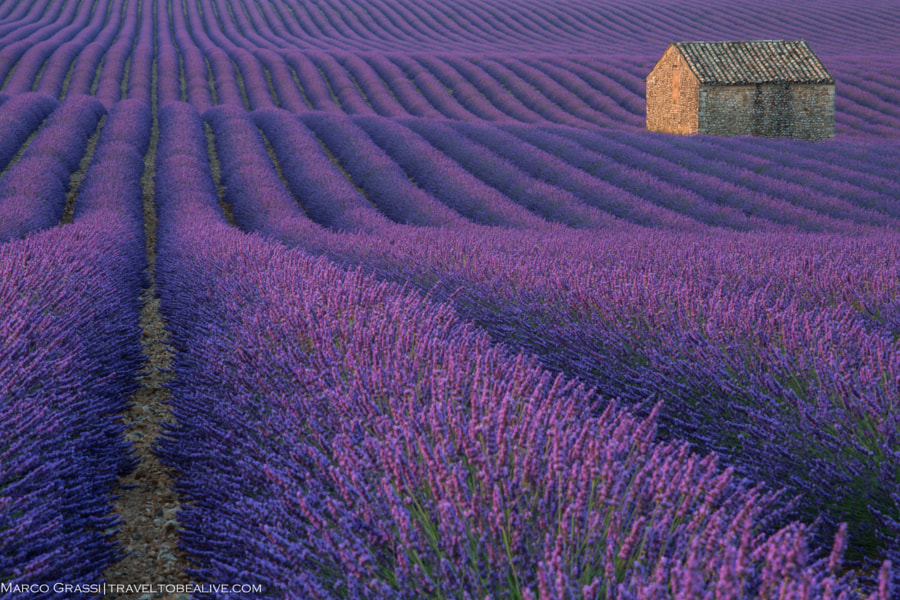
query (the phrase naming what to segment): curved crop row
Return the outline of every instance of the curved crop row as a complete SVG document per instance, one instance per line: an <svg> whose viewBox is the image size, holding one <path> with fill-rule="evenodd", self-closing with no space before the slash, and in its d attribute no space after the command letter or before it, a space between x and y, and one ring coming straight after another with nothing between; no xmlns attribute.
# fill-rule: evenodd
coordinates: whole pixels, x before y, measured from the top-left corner
<svg viewBox="0 0 900 600"><path fill-rule="evenodd" d="M28 25L17 28L4 36L5 43L0 52L0 79L4 86L8 85L11 73L27 50L36 44L48 39L65 26L66 23L74 19L77 7L75 3L52 3L40 19Z"/></svg>
<svg viewBox="0 0 900 600"><path fill-rule="evenodd" d="M308 53L307 55L316 66L334 96L344 112L352 114L375 114L370 101L363 95L357 84L346 71L331 55L323 53Z"/></svg>
<svg viewBox="0 0 900 600"><path fill-rule="evenodd" d="M261 135L246 112L230 107L223 106L210 109L203 116L210 126L215 140L215 148L221 168L222 183L225 188L225 199L233 208L235 221L242 229L266 233L275 233L281 224L294 220L300 214L297 202L282 182L271 159L268 155Z"/></svg>
<svg viewBox="0 0 900 600"><path fill-rule="evenodd" d="M390 117L408 116L408 112L399 102L394 91L390 88L373 67L361 57L356 55L344 55L337 58L343 67L347 70L348 74L357 84L371 106L380 115Z"/></svg>
<svg viewBox="0 0 900 600"><path fill-rule="evenodd" d="M112 0L100 0L93 9L90 22L82 27L73 38L56 46L44 65L41 73L34 82L36 91L59 98L63 96L64 83L76 59L101 33L113 4Z"/></svg>
<svg viewBox="0 0 900 600"><path fill-rule="evenodd" d="M4 89L8 94L15 94L32 91L36 78L49 58L59 47L73 38L84 29L91 15L90 11L82 10L74 15L72 22L57 31L50 37L28 47L19 60Z"/></svg>
<svg viewBox="0 0 900 600"><path fill-rule="evenodd" d="M50 117L19 161L0 178L0 242L23 236L29 233L58 224L63 214L70 177L77 170L88 140L105 111L102 105L93 97L81 96L67 99Z"/></svg>
<svg viewBox="0 0 900 600"><path fill-rule="evenodd" d="M127 65L127 72L123 76L123 97L150 105L152 96L154 51L155 24L154 2L150 0L140 0L140 13L139 30L133 41L133 49Z"/></svg>
<svg viewBox="0 0 900 600"><path fill-rule="evenodd" d="M348 179L331 160L313 132L292 115L283 111L263 111L252 113L253 120L271 144L282 172L294 197L298 199L307 215L316 222L331 228L348 230L369 229L386 226L389 222Z"/></svg>
<svg viewBox="0 0 900 600"><path fill-rule="evenodd" d="M431 72L416 61L409 55L389 55L390 60L403 71L405 75L412 83L425 100L433 106L443 117L452 119L471 120L479 118L458 102L449 89L444 86Z"/></svg>
<svg viewBox="0 0 900 600"><path fill-rule="evenodd" d="M28 27L41 17L47 10L49 4L49 0L38 0L37 2L29 3L18 3L10 2L4 4L3 22L0 26L0 34L5 36L12 33L16 35L15 39L28 35Z"/></svg>
<svg viewBox="0 0 900 600"><path fill-rule="evenodd" d="M542 229L546 226L545 222L498 191L475 177L454 161L431 145L419 135L397 123L384 119L358 118L353 121L365 130L368 135L422 188L463 216L477 223Z"/></svg>
<svg viewBox="0 0 900 600"><path fill-rule="evenodd" d="M121 27L113 43L104 50L102 62L95 84L96 89L93 93L109 108L123 97L123 87L128 84L124 79L128 62L135 44L137 33L141 26L139 8L142 2L129 2L126 7Z"/></svg>
<svg viewBox="0 0 900 600"><path fill-rule="evenodd" d="M658 137L630 136L626 139L629 145L619 145L614 140L617 136L604 136L603 140L596 136L567 133L566 135L591 148L610 153L626 164L656 173L666 169L657 168L659 152L666 147L668 160L675 161L682 170L681 180L686 180L683 169L689 169L695 181L701 181L704 174L724 183L736 185L751 192L757 192L779 200L782 206L781 210L773 210L770 214L789 214L796 207L806 213L804 220L809 223L821 222L826 219L839 219L864 225L883 225L897 227L896 214L898 208L892 199L884 195L868 193L864 190L843 185L833 179L819 176L813 171L791 171L779 165L791 161L792 153L789 146L770 148L765 157L756 158L742 151L739 143L725 148L713 141L705 149L702 143L683 147L698 150L695 155L675 148ZM648 149L642 158L634 147ZM618 145L622 150L617 151L606 149ZM727 200L717 198L722 204L728 204Z"/></svg>
<svg viewBox="0 0 900 600"><path fill-rule="evenodd" d="M589 204L623 219L647 226L659 226L688 230L700 228L701 221L714 221L698 210L688 210L694 202L702 208L704 201L670 189L661 192L648 187L639 190L635 181L626 178L635 173L623 172L622 166L603 157L595 156L593 161L582 161L555 148L543 148L538 144L524 143L501 129L473 124L455 129L487 149L510 161L530 176L567 191ZM539 130L526 129L529 135L526 140L553 138L552 134ZM617 174L613 177L603 177L611 172ZM682 205L676 204L681 199Z"/></svg>
<svg viewBox="0 0 900 600"><path fill-rule="evenodd" d="M544 218L574 227L608 227L620 224L615 217L587 204L564 189L549 185L532 177L507 160L486 148L468 140L445 124L419 120L404 122L407 126L481 180L496 188L510 199Z"/></svg>
<svg viewBox="0 0 900 600"><path fill-rule="evenodd" d="M31 93L17 95L0 105L0 171L5 170L11 161L29 137L60 104L54 99L44 94Z"/></svg>
<svg viewBox="0 0 900 600"><path fill-rule="evenodd" d="M99 79L105 60L105 54L116 42L124 25L125 14L123 9L116 10L116 3L110 3L104 27L93 40L82 50L78 52L70 71L67 75L68 82L63 83L65 95L90 94L96 93L99 85Z"/></svg>
<svg viewBox="0 0 900 600"><path fill-rule="evenodd" d="M741 176L728 177L730 171L739 171L738 167L690 156L671 148L663 155L651 148L653 141L629 138L624 144L611 135L588 136L572 130L547 131L519 128L508 128L520 139L538 147L548 154L628 191L633 195L710 224L720 224L740 230L772 228L767 221L807 230L845 230L856 226L802 207L794 207L777 193L769 194L746 187ZM525 151L514 146L509 151Z"/></svg>
<svg viewBox="0 0 900 600"><path fill-rule="evenodd" d="M458 102L468 111L481 119L491 121L508 120L510 117L499 109L491 104L485 96L471 83L461 76L451 67L436 57L424 56L416 56L415 59L447 88Z"/></svg>
<svg viewBox="0 0 900 600"><path fill-rule="evenodd" d="M415 86L401 69L386 56L382 55L366 55L362 57L385 83L402 107L411 114L417 116L441 118L441 113L428 102L418 91Z"/></svg>
<svg viewBox="0 0 900 600"><path fill-rule="evenodd" d="M387 216L396 222L448 227L461 225L466 222L460 215L411 182L405 172L382 150L378 147L366 133L350 120L344 117L310 113L300 117L303 123L315 132L350 175L355 183L363 189L370 200Z"/></svg>

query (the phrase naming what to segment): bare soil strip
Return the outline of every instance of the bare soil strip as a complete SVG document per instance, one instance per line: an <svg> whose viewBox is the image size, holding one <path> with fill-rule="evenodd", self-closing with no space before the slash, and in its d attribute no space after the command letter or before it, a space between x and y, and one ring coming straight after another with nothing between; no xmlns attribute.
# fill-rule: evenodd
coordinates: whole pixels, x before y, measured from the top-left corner
<svg viewBox="0 0 900 600"><path fill-rule="evenodd" d="M100 134L107 119L107 115L103 115L99 121L94 131L87 144L85 152L79 164L79 169L71 175L63 215L60 221L60 225L70 224L73 222L75 206L82 182L94 155Z"/></svg>
<svg viewBox="0 0 900 600"><path fill-rule="evenodd" d="M172 395L165 385L173 376L171 369L174 352L168 342L168 334L160 311L155 277L157 216L154 200L155 159L158 140L155 93L156 67L154 63L153 129L142 178L144 219L148 265L146 272L149 284L141 296L142 347L147 362L138 377L140 389L130 398L132 405L123 415L123 421L130 427L125 438L132 442L135 453L140 462L134 472L120 479L116 493L120 495L115 503L115 511L124 519L116 539L128 554L124 559L107 570L104 574L108 584L150 585L157 591L162 584L171 585L186 584L191 581L183 569L190 564L178 545L178 498L172 489L173 479L151 450L160 432L161 424L174 421L166 403ZM108 594L105 599L153 600L157 599L187 600L188 594L153 593L140 596Z"/></svg>
<svg viewBox="0 0 900 600"><path fill-rule="evenodd" d="M236 223L231 205L225 199L225 189L221 179L221 168L215 145L215 136L209 123L204 122L204 126L207 142L207 152L213 177L217 190L219 204L229 225L236 227Z"/></svg>

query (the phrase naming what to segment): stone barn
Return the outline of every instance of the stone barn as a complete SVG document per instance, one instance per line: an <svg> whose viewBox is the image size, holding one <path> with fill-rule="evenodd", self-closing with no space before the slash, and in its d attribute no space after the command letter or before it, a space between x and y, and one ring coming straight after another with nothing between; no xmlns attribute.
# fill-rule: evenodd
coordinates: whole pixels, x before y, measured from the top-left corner
<svg viewBox="0 0 900 600"><path fill-rule="evenodd" d="M646 82L647 130L678 134L749 135L767 137L787 137L815 140L834 137L835 80L805 41L733 41L729 42L677 42L670 45L648 76Z"/></svg>

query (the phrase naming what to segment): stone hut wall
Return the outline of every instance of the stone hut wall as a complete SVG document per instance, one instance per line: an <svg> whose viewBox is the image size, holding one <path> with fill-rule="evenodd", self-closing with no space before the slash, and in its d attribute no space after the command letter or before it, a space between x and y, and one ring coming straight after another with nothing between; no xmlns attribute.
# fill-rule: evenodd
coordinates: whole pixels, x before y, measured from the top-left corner
<svg viewBox="0 0 900 600"><path fill-rule="evenodd" d="M834 137L834 86L817 84L772 84L730 86L700 86L698 106L698 133L718 135L749 135L765 137L788 137L814 140Z"/></svg>
<svg viewBox="0 0 900 600"><path fill-rule="evenodd" d="M791 86L794 120L790 135L795 138L815 140L835 137L835 88L833 84L824 85L802 84L795 84Z"/></svg>
<svg viewBox="0 0 900 600"><path fill-rule="evenodd" d="M700 86L699 82L675 47L670 47L648 76L646 96L647 129L666 133L689 134L698 132L698 115Z"/></svg>

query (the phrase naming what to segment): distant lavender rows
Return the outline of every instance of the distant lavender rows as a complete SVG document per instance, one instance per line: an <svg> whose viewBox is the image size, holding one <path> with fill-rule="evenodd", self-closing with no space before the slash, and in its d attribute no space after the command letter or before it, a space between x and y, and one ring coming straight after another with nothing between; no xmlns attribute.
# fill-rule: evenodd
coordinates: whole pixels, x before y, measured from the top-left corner
<svg viewBox="0 0 900 600"><path fill-rule="evenodd" d="M664 11L657 2L646 0L624 4L579 0L549 6L533 1L494 0L490 2L438 0L423 6L409 0L340 0L326 5L293 0L275 3L227 0L195 0L187 7L202 6L204 21L213 26L207 35L219 32L235 43L277 48L289 46L303 50L318 49L349 51L406 52L419 49L450 53L465 48L479 54L552 52L636 54L674 39L721 39L722 35L743 39L804 38L834 54L895 54L900 47L893 35L899 23L890 1L870 2L848 14L845 5L833 0L810 6L803 4L778 4L778 19L735 2L699 0L683 3L679 11ZM42 28L55 27L54 33L71 25L89 17L90 9L75 10L76 2L59 3L46 0L34 3L6 0L0 15L0 32L18 41Z"/></svg>
<svg viewBox="0 0 900 600"><path fill-rule="evenodd" d="M603 130L592 132L562 127L402 119L310 112L298 117L276 108L250 113L232 105L208 110L213 135L249 137L249 141L233 159L226 154L225 178L238 178L233 188L250 188L267 169L274 195L293 195L315 223L339 229L370 228L375 221L451 227L472 223L542 230L555 222L576 228L603 229L642 226L675 230L800 231L858 233L900 229L900 185L894 176L892 158L897 151L881 144L862 144L842 152L830 146L803 142L670 137ZM88 137L95 133L104 106L91 96L72 96L60 103L43 94L30 92L13 97L0 106L0 119L11 124L0 133L0 239L12 239L59 223L67 204L78 206L72 177L86 155Z"/></svg>
<svg viewBox="0 0 900 600"><path fill-rule="evenodd" d="M373 2L364 9L354 2L331 6L223 0L197 0L181 3L129 2L124 10L108 0L91 0L75 10L76 2L39 3L27 11L25 3L7 2L8 15L0 21L0 89L9 96L36 90L58 99L77 94L96 95L108 109L118 99L131 98L149 103L154 87L161 102L188 101L201 112L218 103L253 109L280 107L295 113L317 111L478 121L564 124L582 128L643 128L643 79L669 42L684 39L740 38L735 20L743 9L733 5L728 17L706 15L696 32L669 19L648 19L650 6L569 5L552 8L528 6L507 14L476 4L418 7L406 2ZM811 42L838 78L836 133L869 138L895 137L900 123L900 78L882 62L896 51L891 36L878 38L877 32L897 18L893 13L879 14L885 6L868 4L866 10L880 15L875 21L851 21L852 42L837 43L833 36ZM823 28L799 32L794 29L813 15L779 23L783 36L809 39ZM639 50L627 51L608 37L619 35L618 27L643 41ZM658 43L644 30L650 21L661 27ZM824 18L838 7L818 5ZM767 22L764 38L778 37ZM603 22L601 30L592 30L589 23ZM759 19L747 17L744 28Z"/></svg>
<svg viewBox="0 0 900 600"><path fill-rule="evenodd" d="M160 139L156 178L159 207L159 280L163 308L178 354L172 400L178 425L168 428L160 453L180 473L182 544L195 559L201 580L259 583L271 597L356 598L480 597L565 598L657 598L668 592L687 599L715 593L737 598L767 596L788 590L797 598L854 597L852 581L835 580L846 539L842 529L831 553L806 554L811 532L805 525L784 522L783 499L736 479L710 456L701 459L682 446L653 440L654 418L636 419L610 405L600 415L583 389L551 375L524 356L513 356L461 321L450 307L428 303L414 293L227 226L208 161L200 116L187 104L171 104L160 110ZM238 187L240 173L224 182L238 222L291 226L290 195L271 190L278 178L271 166L248 188ZM257 135L245 115L218 110L209 114L223 171L253 155L237 156ZM371 224L382 238L454 231L390 225L376 218ZM294 205L292 222L301 238L325 232L304 219ZM889 597L887 572L883 570L879 598ZM349 245L362 239L344 235Z"/></svg>

